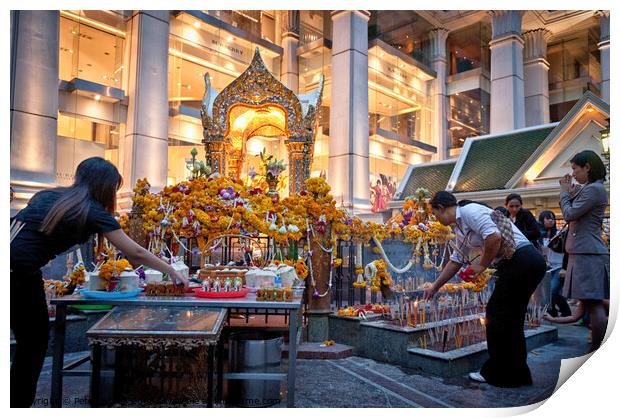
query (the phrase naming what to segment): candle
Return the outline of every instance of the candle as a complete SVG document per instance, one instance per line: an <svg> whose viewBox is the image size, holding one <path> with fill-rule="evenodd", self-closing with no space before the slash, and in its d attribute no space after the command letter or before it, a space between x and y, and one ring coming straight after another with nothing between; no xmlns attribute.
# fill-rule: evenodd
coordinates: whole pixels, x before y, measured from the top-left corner
<svg viewBox="0 0 620 418"><path fill-rule="evenodd" d="M412 326L416 327L417 325L417 315L418 305L418 301L416 298L416 301L414 303L414 312L413 310L414 316L414 325Z"/></svg>
<svg viewBox="0 0 620 418"><path fill-rule="evenodd" d="M406 322L405 322L407 327L411 325L411 314L410 303L408 299L406 296L404 304L405 306L405 314Z"/></svg>

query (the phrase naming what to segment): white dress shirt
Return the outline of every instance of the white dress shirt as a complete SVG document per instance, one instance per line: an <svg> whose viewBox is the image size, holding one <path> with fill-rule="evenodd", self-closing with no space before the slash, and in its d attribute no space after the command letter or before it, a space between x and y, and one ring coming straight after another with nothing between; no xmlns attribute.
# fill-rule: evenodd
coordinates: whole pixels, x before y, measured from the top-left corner
<svg viewBox="0 0 620 418"><path fill-rule="evenodd" d="M453 228L456 235L456 249L453 249L451 260L457 263L462 264L469 261L469 254L471 250L475 250L481 253L484 247L484 240L490 235L501 232L490 216L494 209L475 203L471 203L462 207L457 206L456 211L456 226ZM532 244L513 223L511 223L516 249ZM495 262L499 261L499 258L492 261Z"/></svg>

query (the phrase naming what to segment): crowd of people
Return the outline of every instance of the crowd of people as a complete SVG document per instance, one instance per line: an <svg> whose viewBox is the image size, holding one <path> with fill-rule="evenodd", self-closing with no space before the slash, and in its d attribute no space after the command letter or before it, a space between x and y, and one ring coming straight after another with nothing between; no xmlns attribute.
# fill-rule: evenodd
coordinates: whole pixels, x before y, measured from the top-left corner
<svg viewBox="0 0 620 418"><path fill-rule="evenodd" d="M440 190L431 200L431 207L438 222L455 227L456 243L450 260L425 295L427 299L433 297L436 291L463 268L477 274L492 266L497 269L494 289L486 308L486 330L489 358L480 371L469 374L472 380L503 387L514 387L533 384L527 362L527 354L523 329L526 310L531 297L547 272L551 273L549 310L545 318L552 322L564 323L573 322L585 317L591 330L591 352L599 348L606 333L610 286L610 260L609 249L603 237L603 223L608 200L604 183L607 174L603 162L595 152L587 150L575 155L571 160L572 174L566 174L559 182L560 187L559 204L562 217L566 225L558 232L555 213L542 210L537 221L531 212L523 207L523 200L519 194L508 194L504 206L493 209L484 203L469 201L458 201L452 193ZM468 257L471 250L482 253L474 258ZM575 308L572 312L568 300L573 300Z"/></svg>
<svg viewBox="0 0 620 418"><path fill-rule="evenodd" d="M547 271L551 271L551 303L546 319L556 322L572 322L586 316L591 330L591 349L596 350L602 342L606 330L610 288L609 249L601 235L608 199L604 184L606 169L598 154L584 150L571 158L572 172L560 180L560 210L567 227L558 232L555 213L548 211L540 212L538 222L531 212L524 208L522 197L514 193L507 196L504 207L493 209L482 202L460 201L450 192L440 190L431 200L432 211L438 222L455 227L456 243L452 256L425 296L430 298L461 269L468 268L475 276L491 266L496 267L496 279L493 291L486 308L486 331L489 358L480 371L469 375L473 380L503 387L515 387L532 384L523 329L526 310L531 297ZM11 406L31 406L48 344L49 322L40 268L57 255L94 234L99 234L107 239L137 265L146 264L170 275L174 283L186 283L185 279L171 267L131 240L113 217L116 193L123 181L115 166L100 158L94 157L79 163L73 186L38 192L15 218L23 227L11 241L10 263L11 325L16 341L16 350L11 366ZM571 311L567 298L576 300L575 309ZM480 256L469 258L471 250L480 251ZM558 237L564 237L557 246Z"/></svg>

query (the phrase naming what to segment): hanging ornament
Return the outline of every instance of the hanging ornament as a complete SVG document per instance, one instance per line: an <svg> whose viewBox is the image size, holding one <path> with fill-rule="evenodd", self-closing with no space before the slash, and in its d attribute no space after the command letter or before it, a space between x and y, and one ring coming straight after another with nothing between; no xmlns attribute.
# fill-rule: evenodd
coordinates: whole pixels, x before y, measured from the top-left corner
<svg viewBox="0 0 620 418"><path fill-rule="evenodd" d="M319 218L316 223L316 229L320 234L324 234L326 230L326 224L327 224L325 215L323 213Z"/></svg>

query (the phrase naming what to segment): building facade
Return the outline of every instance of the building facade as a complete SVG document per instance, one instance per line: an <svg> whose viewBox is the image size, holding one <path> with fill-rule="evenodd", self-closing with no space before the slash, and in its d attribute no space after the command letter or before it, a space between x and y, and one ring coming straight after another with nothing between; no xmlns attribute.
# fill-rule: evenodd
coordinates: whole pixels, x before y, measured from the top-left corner
<svg viewBox="0 0 620 418"><path fill-rule="evenodd" d="M71 183L76 164L88 157L101 155L118 166L124 179L119 210L128 210L131 187L138 178L147 177L155 190L188 178L187 162L194 147L204 156L200 110L205 90L205 74L214 90L221 91L247 68L257 47L266 66L283 84L300 96L316 90L323 76L325 81L310 175L327 177L337 202L358 212L384 212L410 166L458 158L467 138L505 132L561 121L587 91L609 103L609 13L604 11L307 11L238 10L234 11L104 11L64 10L56 11L11 11L11 186L16 191L11 212L19 210L37 190ZM247 152L256 155L263 149L276 156L287 152L282 140L257 135L247 138Z"/></svg>

